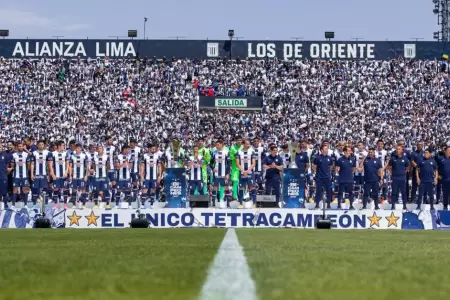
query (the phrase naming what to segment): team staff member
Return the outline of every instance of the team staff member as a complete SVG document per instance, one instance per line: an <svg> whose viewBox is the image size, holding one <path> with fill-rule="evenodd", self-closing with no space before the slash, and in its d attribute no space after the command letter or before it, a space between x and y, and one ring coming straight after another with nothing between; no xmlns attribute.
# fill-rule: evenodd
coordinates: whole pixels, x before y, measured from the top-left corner
<svg viewBox="0 0 450 300"><path fill-rule="evenodd" d="M384 143L381 139L377 141L377 147L375 151L375 155L381 162L383 169L383 179L381 183L382 187L382 196L385 200L387 197L387 187L385 183L387 182L386 174L384 171L385 166L387 162L388 153L387 152L384 148Z"/></svg>
<svg viewBox="0 0 450 300"><path fill-rule="evenodd" d="M407 157L404 153L403 145L397 145L395 153L392 154L391 158L388 163L387 167L391 174L392 178L392 209L395 209L395 205L398 201L399 192L402 194L403 209L406 209L407 197L406 192L407 194L407 174L409 167L410 163Z"/></svg>
<svg viewBox="0 0 450 300"><path fill-rule="evenodd" d="M4 205L6 210L8 199L8 175L12 170L13 169L9 168L10 160L9 155L7 155L7 153L3 151L3 147L0 143L0 200L3 199Z"/></svg>
<svg viewBox="0 0 450 300"><path fill-rule="evenodd" d="M363 161L364 175L364 191L363 208L365 209L367 205L369 196L369 194L374 201L375 209L379 209L379 189L383 184L384 173L383 162L380 158L375 156L375 149L370 147L368 157Z"/></svg>
<svg viewBox="0 0 450 300"><path fill-rule="evenodd" d="M417 199L418 209L421 207L422 201L426 199L425 197L428 196L431 210L434 210L434 197L433 193L434 187L437 183L438 179L437 163L431 156L431 150L428 149L424 151L424 156L416 166L415 175L415 179L419 185L419 198ZM423 202L426 203L426 201Z"/></svg>
<svg viewBox="0 0 450 300"><path fill-rule="evenodd" d="M300 181L299 179L300 187L298 188L305 190L306 185L306 181L308 170L310 166L308 153L302 149L301 144L303 143L301 142L296 150L294 159L296 167L300 170L301 176Z"/></svg>
<svg viewBox="0 0 450 300"><path fill-rule="evenodd" d="M411 188L411 201L412 203L416 202L416 196L418 188L419 182L417 181L418 177L416 175L416 169L417 167L424 158L423 144L422 142L418 142L416 146L416 150L411 153L411 164L412 168L411 173L412 173L411 180L412 181Z"/></svg>
<svg viewBox="0 0 450 300"><path fill-rule="evenodd" d="M283 162L282 158L278 154L278 148L273 144L270 148L270 154L264 158L263 169L267 172L265 177L266 181L265 191L267 195L272 194L272 190L276 198L276 201L280 207L282 206L280 201L281 191L281 173L283 169Z"/></svg>
<svg viewBox="0 0 450 300"><path fill-rule="evenodd" d="M440 162L441 164L441 158L445 157L445 150L447 147L446 143L442 143L444 144L441 144L441 150L436 153L434 158L435 160L438 164L438 169L440 173L441 167ZM443 194L442 182L441 175L438 180L438 183L436 189L436 197L438 203L440 199L442 194Z"/></svg>
<svg viewBox="0 0 450 300"><path fill-rule="evenodd" d="M338 206L342 201L343 193L347 193L349 196L350 204L350 208L353 209L353 198L354 174L356 167L356 160L351 158L351 149L345 146L343 149L343 155L336 161L336 165L335 169L338 174L338 181L339 185L338 196ZM362 172L362 170L359 171Z"/></svg>
<svg viewBox="0 0 450 300"><path fill-rule="evenodd" d="M322 197L323 190L325 190L328 207L330 204L332 195L331 194L331 169L333 165L333 159L328 155L329 149L327 144L323 144L320 148L320 154L314 158L313 167L314 172L316 175L316 192L315 197L316 207L318 208L319 203Z"/></svg>
<svg viewBox="0 0 450 300"><path fill-rule="evenodd" d="M16 147L14 142L10 141L8 141L7 145L7 149L5 152L5 159L7 159L11 164L13 157L13 155L16 151ZM12 168L10 166L10 170L11 170L8 174L8 193L10 193L10 197L12 198L13 190L13 177L14 173Z"/></svg>
<svg viewBox="0 0 450 300"><path fill-rule="evenodd" d="M450 199L450 147L446 147L445 151L444 156L441 156L439 166L440 164L440 173L439 171L441 182L442 182L443 200L444 210L448 210L448 207Z"/></svg>
<svg viewBox="0 0 450 300"><path fill-rule="evenodd" d="M406 148L406 144L404 140L399 140L398 143L398 145L402 147L403 151L403 157L407 160L409 161L410 167L411 165L411 154ZM410 188L410 184L409 182L411 173L409 172L410 168L408 168L408 170L406 173L406 187L405 191L406 195L404 198L402 194L402 198L406 199L406 201L403 201L403 202L409 203L409 199L410 193L409 195ZM391 155L391 156L395 154L396 152L396 148L395 148Z"/></svg>

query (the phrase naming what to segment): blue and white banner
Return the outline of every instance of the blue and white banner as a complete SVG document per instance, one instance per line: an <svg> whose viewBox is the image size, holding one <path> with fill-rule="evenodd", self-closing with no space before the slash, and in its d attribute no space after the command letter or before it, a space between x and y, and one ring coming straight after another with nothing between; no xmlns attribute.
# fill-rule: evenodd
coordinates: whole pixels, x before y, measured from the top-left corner
<svg viewBox="0 0 450 300"><path fill-rule="evenodd" d="M164 179L165 183L165 192L166 196L167 208L185 208L187 199L187 189L185 173L185 168L167 168L166 171L166 175Z"/></svg>
<svg viewBox="0 0 450 300"><path fill-rule="evenodd" d="M232 42L228 40L115 40L97 40L93 39L79 40L51 39L47 40L43 39L36 40L30 39L3 39L0 44L0 56L7 58L57 58L61 57L68 58L101 58L108 57L112 59L116 58L151 57L183 57L205 59L226 57L230 55L234 57L257 59L296 59L383 60L387 60L398 57L403 57L409 59L440 59L443 53L450 52L450 46L446 43L422 41L421 42L401 41L304 41L237 40Z"/></svg>
<svg viewBox="0 0 450 300"><path fill-rule="evenodd" d="M434 225L433 229L438 230L450 230L450 211L446 211L442 210L443 211L434 211L432 212L433 220L433 225Z"/></svg>
<svg viewBox="0 0 450 300"><path fill-rule="evenodd" d="M292 168L287 168L283 170L282 187L282 198L285 204L284 205L285 208L304 208L304 201L305 175L300 169Z"/></svg>
<svg viewBox="0 0 450 300"><path fill-rule="evenodd" d="M194 209L147 209L139 211L149 220L151 228L200 227L267 228L271 227L314 228L317 221L321 216L321 210L293 209L207 209L198 208ZM433 229L432 214L428 211L417 211L404 213L400 211L377 210L346 211L342 210L327 213L328 218L332 221L333 228L342 229ZM130 227L129 223L137 216L135 210L106 210L102 209L86 210L78 210L68 209L66 215L66 228L123 228Z"/></svg>
<svg viewBox="0 0 450 300"><path fill-rule="evenodd" d="M0 211L0 228L33 228L36 220L39 216L40 212L38 209L21 208L22 209L6 209ZM47 208L46 213L46 217L51 221L52 228L64 228L66 223L65 210L61 209Z"/></svg>

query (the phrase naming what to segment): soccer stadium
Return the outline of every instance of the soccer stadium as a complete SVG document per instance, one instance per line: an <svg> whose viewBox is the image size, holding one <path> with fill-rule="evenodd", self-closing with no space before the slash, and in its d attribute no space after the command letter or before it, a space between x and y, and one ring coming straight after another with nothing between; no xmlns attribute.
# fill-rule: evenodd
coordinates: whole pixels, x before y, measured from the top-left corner
<svg viewBox="0 0 450 300"><path fill-rule="evenodd" d="M321 31L321 38L251 39L241 37L238 28L225 30L216 38L156 38L158 16L141 17L127 7L115 8L136 28L126 31L126 36L74 38L75 34L90 35L127 24L89 25L108 19L74 6L69 14L60 7L39 7L27 0L27 11L15 4L0 9L0 264L0 300L141 299L255 300L283 299L443 299L450 290L446 281L450 221L450 83L448 55L450 51L450 0L432 0L427 7L438 20L438 31L430 33L434 40L415 38L368 40L354 37L341 40L338 31ZM342 4L340 20L324 12L324 18L332 18L340 31L358 32L345 18L346 11L354 9L355 21L360 11L379 12L368 4L355 8ZM186 16L177 16L177 29L183 21L187 30L200 24L190 19L194 8L173 2ZM245 23L236 19L238 25L251 28L256 16L248 16ZM309 8L307 2L289 4L293 11ZM99 11L106 2L88 3L91 11ZM266 10L241 4L244 10L255 9L262 16ZM136 0L129 3L144 8L150 4ZM392 10L404 11L400 4L390 3ZM410 16L423 12L407 8ZM405 34L405 28L397 28L391 32ZM222 26L211 23L205 31ZM414 21L399 18L414 28ZM249 33L266 29L263 24Z"/></svg>

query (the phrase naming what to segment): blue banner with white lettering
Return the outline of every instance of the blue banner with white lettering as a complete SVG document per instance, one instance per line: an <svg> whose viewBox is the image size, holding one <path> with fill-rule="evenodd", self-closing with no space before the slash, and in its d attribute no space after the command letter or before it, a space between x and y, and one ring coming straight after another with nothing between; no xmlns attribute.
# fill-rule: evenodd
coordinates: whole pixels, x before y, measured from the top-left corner
<svg viewBox="0 0 450 300"><path fill-rule="evenodd" d="M185 173L186 170L183 168L167 168L166 171L166 175L164 179L165 183L165 189L167 208L185 208L187 199L187 189Z"/></svg>
<svg viewBox="0 0 450 300"><path fill-rule="evenodd" d="M0 56L7 58L40 58L44 57L53 58L65 57L70 58L102 58L106 57L113 58L131 58L136 57L152 59L152 57L169 59L183 57L204 59L213 58L228 58L231 52L232 58L269 59L273 58L284 59L294 59L385 60L400 57L411 59L440 59L443 53L450 54L450 47L449 43L428 41L416 42L389 41L259 41L199 40L66 40L44 39L2 39L0 43Z"/></svg>

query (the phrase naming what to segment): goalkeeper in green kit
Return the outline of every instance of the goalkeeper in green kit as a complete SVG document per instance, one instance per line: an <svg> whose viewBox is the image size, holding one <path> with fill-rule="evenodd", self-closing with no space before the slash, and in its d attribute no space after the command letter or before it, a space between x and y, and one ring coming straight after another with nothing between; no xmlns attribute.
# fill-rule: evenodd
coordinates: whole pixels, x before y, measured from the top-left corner
<svg viewBox="0 0 450 300"><path fill-rule="evenodd" d="M237 200L238 198L239 181L240 177L240 172L237 166L236 161L236 156L238 152L242 149L242 138L238 135L235 140L235 144L230 147L229 157L230 157L232 167L231 170L231 180L233 184L233 200Z"/></svg>

